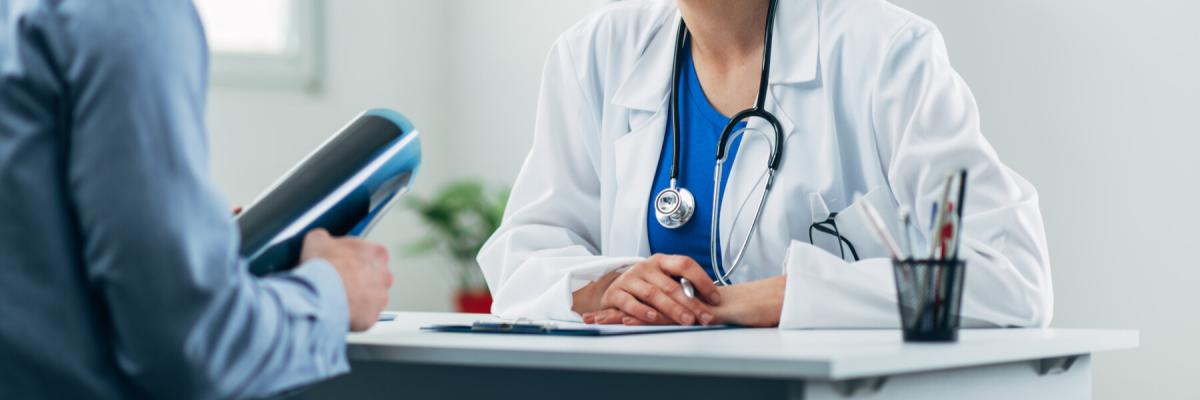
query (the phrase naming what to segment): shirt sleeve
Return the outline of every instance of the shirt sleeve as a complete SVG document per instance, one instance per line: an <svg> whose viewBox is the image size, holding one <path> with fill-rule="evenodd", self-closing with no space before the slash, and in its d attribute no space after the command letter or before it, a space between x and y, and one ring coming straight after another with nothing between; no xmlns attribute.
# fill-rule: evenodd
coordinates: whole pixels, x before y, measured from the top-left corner
<svg viewBox="0 0 1200 400"><path fill-rule="evenodd" d="M83 247L82 258L96 301L104 303L111 326L112 352L124 374L150 397L219 398L261 397L347 371L344 340L349 326L344 291L339 277L327 262L314 259L291 272L264 279L252 277L237 254L238 233L227 205L209 182L204 117L207 51L201 26L190 0L117 1L111 0L64 1L48 21L47 39L59 57L66 95L63 109L70 128L65 133L68 188Z"/></svg>
<svg viewBox="0 0 1200 400"><path fill-rule="evenodd" d="M1000 326L1047 327L1052 319L1053 299L1048 251L1036 190L1029 182L1003 164L982 133L976 101L964 81L952 68L941 34L927 21L914 21L897 33L883 60L871 104L871 120L888 183L896 203L913 210L916 221L931 221L930 205L939 200L943 175L954 168L968 168L969 177L963 224L961 256L966 261L965 285L962 303L962 324L968 327ZM891 264L889 259L875 258L849 263L805 242L794 241L788 251L787 263L788 279L781 322L783 328L878 327L899 327L899 322Z"/></svg>

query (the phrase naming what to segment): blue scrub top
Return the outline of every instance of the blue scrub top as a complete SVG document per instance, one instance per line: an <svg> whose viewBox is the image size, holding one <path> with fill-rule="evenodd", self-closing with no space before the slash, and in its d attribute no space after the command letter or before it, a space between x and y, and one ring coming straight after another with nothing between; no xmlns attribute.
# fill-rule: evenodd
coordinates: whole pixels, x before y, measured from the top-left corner
<svg viewBox="0 0 1200 400"><path fill-rule="evenodd" d="M668 229L661 226L655 217L654 200L658 193L669 186L672 157L672 127L669 121L653 186L648 201L647 225L648 239L651 253L659 253L689 256L700 264L715 279L710 252L709 242L720 238L710 238L713 184L713 174L719 137L730 119L719 112L710 104L700 85L691 51L684 51L685 68L679 82L675 83L681 123L680 164L678 184L692 193L696 201L695 212L688 223L676 229ZM740 146L741 137L737 136L731 145L725 164L726 173L732 164ZM725 173L721 180L722 202L724 191L729 174ZM746 126L743 121L738 128Z"/></svg>

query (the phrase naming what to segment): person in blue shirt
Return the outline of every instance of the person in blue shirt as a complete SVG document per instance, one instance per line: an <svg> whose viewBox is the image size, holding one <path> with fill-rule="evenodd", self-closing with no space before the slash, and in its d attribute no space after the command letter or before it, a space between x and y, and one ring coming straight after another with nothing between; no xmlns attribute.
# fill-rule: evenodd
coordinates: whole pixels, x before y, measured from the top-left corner
<svg viewBox="0 0 1200 400"><path fill-rule="evenodd" d="M191 0L0 0L0 399L45 398L127 399L132 398L235 398L267 396L348 371L344 342L347 331L370 328L386 303L391 281L386 250L377 244L316 231L306 236L300 265L292 271L262 279L251 276L237 254L238 232L226 205L210 182L204 116L208 56L203 31Z"/></svg>

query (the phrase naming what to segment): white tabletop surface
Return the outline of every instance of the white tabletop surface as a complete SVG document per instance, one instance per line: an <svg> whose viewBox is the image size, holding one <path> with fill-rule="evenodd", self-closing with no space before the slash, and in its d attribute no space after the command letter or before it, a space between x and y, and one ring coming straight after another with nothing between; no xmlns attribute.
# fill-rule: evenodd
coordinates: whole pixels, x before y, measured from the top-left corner
<svg viewBox="0 0 1200 400"><path fill-rule="evenodd" d="M493 317L476 314L418 313L401 312L394 321L379 323L368 332L350 335L348 352L352 360L476 366L540 368L622 372L644 372L741 377L838 380L993 364L1135 348L1139 343L1139 332L1123 330L1029 329L986 329L961 331L959 342L952 344L905 344L898 330L802 330L748 329L604 337L576 337L426 332L418 328L434 324L466 324Z"/></svg>

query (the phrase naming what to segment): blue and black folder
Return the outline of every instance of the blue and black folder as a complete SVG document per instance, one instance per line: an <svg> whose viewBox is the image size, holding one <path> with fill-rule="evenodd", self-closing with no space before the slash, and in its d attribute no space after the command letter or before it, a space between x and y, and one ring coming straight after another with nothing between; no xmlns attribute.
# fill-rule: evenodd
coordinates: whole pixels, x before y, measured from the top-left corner
<svg viewBox="0 0 1200 400"><path fill-rule="evenodd" d="M332 236L362 236L368 233L401 194L408 190L421 162L420 135L407 118L393 111L373 108L359 115L278 180L237 217L242 240L239 254L248 260L250 272L260 276L296 267L305 234L314 228L325 228Z"/></svg>

